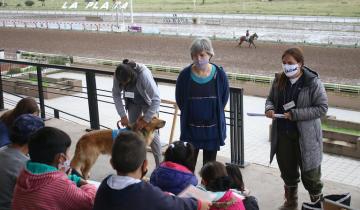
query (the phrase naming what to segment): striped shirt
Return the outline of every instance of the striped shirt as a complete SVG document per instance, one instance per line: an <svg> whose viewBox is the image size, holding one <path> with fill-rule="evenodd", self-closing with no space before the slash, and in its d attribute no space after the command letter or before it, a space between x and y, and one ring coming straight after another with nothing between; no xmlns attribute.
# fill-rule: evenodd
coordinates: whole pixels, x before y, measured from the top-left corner
<svg viewBox="0 0 360 210"><path fill-rule="evenodd" d="M26 169L23 169L18 178L15 188L13 198L12 209L15 210L78 210L88 210L92 209L96 192L96 187L90 184L83 185L79 188L67 177L65 173L59 171L55 171L39 174L33 174Z"/></svg>

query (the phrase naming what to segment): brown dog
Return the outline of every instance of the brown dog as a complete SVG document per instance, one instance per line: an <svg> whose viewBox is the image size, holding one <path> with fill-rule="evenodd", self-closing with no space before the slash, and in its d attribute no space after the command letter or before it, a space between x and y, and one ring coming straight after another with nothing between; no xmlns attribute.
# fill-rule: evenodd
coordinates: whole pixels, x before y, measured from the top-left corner
<svg viewBox="0 0 360 210"><path fill-rule="evenodd" d="M112 150L113 141L113 130L109 129L102 130L92 131L82 136L77 143L76 147L75 154L71 162L71 168L81 174L85 179L89 179L89 173L91 168L94 164L100 154L111 154ZM164 127L166 122L157 118L158 117L154 117L143 129L139 130L134 127L136 126L129 126L128 129L137 133L142 136L146 143L146 145L150 145L153 139L155 130L159 129Z"/></svg>

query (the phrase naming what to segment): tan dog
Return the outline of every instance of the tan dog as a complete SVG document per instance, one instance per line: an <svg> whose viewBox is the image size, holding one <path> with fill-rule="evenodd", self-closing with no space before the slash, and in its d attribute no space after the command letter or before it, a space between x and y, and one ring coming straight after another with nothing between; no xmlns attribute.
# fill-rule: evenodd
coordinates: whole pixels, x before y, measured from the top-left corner
<svg viewBox="0 0 360 210"><path fill-rule="evenodd" d="M100 130L92 131L82 136L77 143L76 147L75 154L71 162L71 168L82 175L85 179L89 179L89 173L91 168L94 164L100 154L111 154L112 150L113 141L113 130L109 129ZM128 129L133 131L137 133L142 136L146 143L146 145L150 145L154 137L154 131L164 127L166 122L157 118L158 117L154 117L143 129L139 130L134 127L136 126L129 126Z"/></svg>

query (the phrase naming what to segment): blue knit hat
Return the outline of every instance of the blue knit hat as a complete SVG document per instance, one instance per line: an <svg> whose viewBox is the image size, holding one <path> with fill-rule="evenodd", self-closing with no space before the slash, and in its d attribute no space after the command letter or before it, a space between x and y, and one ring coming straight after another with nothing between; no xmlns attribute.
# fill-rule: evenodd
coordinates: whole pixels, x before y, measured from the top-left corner
<svg viewBox="0 0 360 210"><path fill-rule="evenodd" d="M18 117L15 120L12 126L11 133L11 139L14 143L18 143L23 144L28 142L30 136L38 130L44 127L44 122L41 118L36 116L32 114L23 114Z"/></svg>

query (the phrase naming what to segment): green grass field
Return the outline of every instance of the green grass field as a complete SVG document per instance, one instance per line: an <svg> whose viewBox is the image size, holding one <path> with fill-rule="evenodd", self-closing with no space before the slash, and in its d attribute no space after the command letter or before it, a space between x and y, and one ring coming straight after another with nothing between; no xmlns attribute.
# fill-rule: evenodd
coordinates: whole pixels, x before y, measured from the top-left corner
<svg viewBox="0 0 360 210"><path fill-rule="evenodd" d="M341 128L330 126L326 124L323 123L322 126L323 130L332 131L340 133L349 134L353 135L360 136L360 131L356 130Z"/></svg>
<svg viewBox="0 0 360 210"><path fill-rule="evenodd" d="M333 16L339 16L360 17L360 0L274 0L270 1L264 0L205 0L205 4L202 4L202 0L196 0L196 5L194 10L194 0L133 0L134 10L136 12L191 12L214 13L235 13L258 14L291 15L310 15ZM24 3L27 0L0 0L0 2L5 2L8 6L0 8L5 9L15 9L52 10L60 10L65 0L45 0L45 6L42 6L40 1L34 0L35 4L31 7L26 7ZM84 10L86 4L84 0L68 0L68 4L75 2L79 2L78 10ZM99 0L99 8L104 2L109 1L111 5L113 0ZM22 6L17 7L18 3Z"/></svg>

